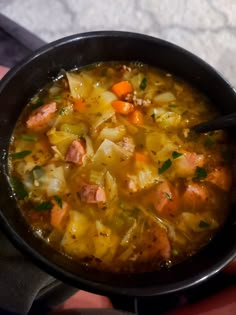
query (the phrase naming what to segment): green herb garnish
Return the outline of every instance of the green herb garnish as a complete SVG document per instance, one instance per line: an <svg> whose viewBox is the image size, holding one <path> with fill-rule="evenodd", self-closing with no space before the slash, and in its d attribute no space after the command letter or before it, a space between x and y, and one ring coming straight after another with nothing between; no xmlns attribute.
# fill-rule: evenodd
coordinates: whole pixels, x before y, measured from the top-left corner
<svg viewBox="0 0 236 315"><path fill-rule="evenodd" d="M44 101L40 98L38 98L37 101L34 102L33 107L34 109L39 107L43 105L44 103Z"/></svg>
<svg viewBox="0 0 236 315"><path fill-rule="evenodd" d="M210 226L211 225L207 222L202 220L199 222L199 227L202 228L209 228Z"/></svg>
<svg viewBox="0 0 236 315"><path fill-rule="evenodd" d="M61 95L57 95L52 98L55 100L60 100L61 99Z"/></svg>
<svg viewBox="0 0 236 315"><path fill-rule="evenodd" d="M205 139L204 145L207 147L212 147L215 143L215 142L212 138L208 137Z"/></svg>
<svg viewBox="0 0 236 315"><path fill-rule="evenodd" d="M64 115L66 111L66 108L61 108L59 112L59 115Z"/></svg>
<svg viewBox="0 0 236 315"><path fill-rule="evenodd" d="M139 86L139 87L141 90L145 90L147 86L147 78L143 78Z"/></svg>
<svg viewBox="0 0 236 315"><path fill-rule="evenodd" d="M173 201L173 200L170 193L166 192L165 193L165 194L168 200Z"/></svg>
<svg viewBox="0 0 236 315"><path fill-rule="evenodd" d="M168 107L173 108L175 108L179 106L176 104L169 104Z"/></svg>
<svg viewBox="0 0 236 315"><path fill-rule="evenodd" d="M206 169L198 166L196 168L195 174L196 178L200 180L205 178L207 177L207 173Z"/></svg>
<svg viewBox="0 0 236 315"><path fill-rule="evenodd" d="M31 154L31 151L27 150L23 150L25 151L22 151L10 154L10 157L13 159L21 159L25 157L30 154Z"/></svg>
<svg viewBox="0 0 236 315"><path fill-rule="evenodd" d="M53 206L53 205L50 201L47 201L43 202L35 206L35 210L38 211L44 211L51 210Z"/></svg>
<svg viewBox="0 0 236 315"><path fill-rule="evenodd" d="M172 164L171 160L169 159L167 159L162 165L159 169L158 167L158 173L160 174L164 173L167 169L169 169Z"/></svg>
<svg viewBox="0 0 236 315"><path fill-rule="evenodd" d="M154 113L149 116L152 117L155 121L155 113Z"/></svg>
<svg viewBox="0 0 236 315"><path fill-rule="evenodd" d="M62 208L62 199L58 196L54 196L55 201L56 201L60 208Z"/></svg>
<svg viewBox="0 0 236 315"><path fill-rule="evenodd" d="M25 141L33 142L37 141L37 138L33 136L27 135L23 135L22 134L21 139Z"/></svg>
<svg viewBox="0 0 236 315"><path fill-rule="evenodd" d="M16 195L19 200L24 200L28 195L28 193L21 181L16 177L12 177L10 181Z"/></svg>
<svg viewBox="0 0 236 315"><path fill-rule="evenodd" d="M173 159L175 159L183 155L183 154L176 151L173 151L172 156Z"/></svg>

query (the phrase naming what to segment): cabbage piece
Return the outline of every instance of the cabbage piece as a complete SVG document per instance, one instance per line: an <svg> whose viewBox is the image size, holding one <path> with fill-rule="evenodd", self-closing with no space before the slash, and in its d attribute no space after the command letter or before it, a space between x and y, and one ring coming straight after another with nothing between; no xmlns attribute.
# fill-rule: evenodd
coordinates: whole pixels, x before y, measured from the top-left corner
<svg viewBox="0 0 236 315"><path fill-rule="evenodd" d="M63 156L65 155L67 151L69 146L72 142L74 140L78 138L78 136L69 132L63 131L57 131L54 127L47 132L47 134L48 138L51 144L51 145L56 146Z"/></svg>
<svg viewBox="0 0 236 315"><path fill-rule="evenodd" d="M111 92L110 92L98 87L99 88L94 88L93 92L85 102L89 104L88 105L84 114L89 122L92 126L93 128L97 128L98 127L104 122L111 118L115 113L114 109L111 105L112 101L117 99L117 97Z"/></svg>
<svg viewBox="0 0 236 315"><path fill-rule="evenodd" d="M138 128L132 124L132 123L127 120L127 118L126 118L121 115L117 115L117 120L126 127L127 131L132 134L132 135L137 133L138 132Z"/></svg>
<svg viewBox="0 0 236 315"><path fill-rule="evenodd" d="M62 166L57 167L53 164L50 164L43 168L45 172L45 176L41 177L40 180L42 184L41 189L42 189L46 190L47 195L50 196L58 195L62 193L66 193L66 183L64 175L64 170Z"/></svg>
<svg viewBox="0 0 236 315"><path fill-rule="evenodd" d="M141 163L142 167L138 167L140 168L136 170L135 174L128 174L127 176L128 180L132 181L132 183L129 188L132 192L136 192L141 190L144 189L150 188L152 185L156 184L159 180L160 176L158 176L157 170L154 166L146 164L147 163Z"/></svg>
<svg viewBox="0 0 236 315"><path fill-rule="evenodd" d="M68 254L74 255L80 257L84 257L90 254L91 252L91 248L92 244L91 240L87 237L87 232L92 229L91 228L91 223L89 219L83 214L80 213L76 211L70 211L69 216L69 222L68 222L64 236L61 242L61 245Z"/></svg>
<svg viewBox="0 0 236 315"><path fill-rule="evenodd" d="M86 98L91 92L93 88L93 82L92 77L84 73L79 73L67 72L66 74L68 81L71 94L74 98Z"/></svg>
<svg viewBox="0 0 236 315"><path fill-rule="evenodd" d="M86 144L86 160L87 158L90 159L94 156L94 151L92 141L90 137L88 136L84 136L84 137Z"/></svg>
<svg viewBox="0 0 236 315"><path fill-rule="evenodd" d="M133 219L133 223L126 233L125 235L122 239L120 244L123 246L127 246L128 245L135 230L137 226L137 220L135 219Z"/></svg>
<svg viewBox="0 0 236 315"><path fill-rule="evenodd" d="M96 170L91 169L89 176L89 182L92 183L96 184L102 187L104 186L104 176L105 172L103 169L102 171Z"/></svg>
<svg viewBox="0 0 236 315"><path fill-rule="evenodd" d="M97 167L98 168L105 167L110 170L113 171L117 170L118 172L120 171L120 167L119 166L132 156L132 153L126 150L120 146L109 140L105 139L99 147L96 152L93 158L92 159L93 166Z"/></svg>
<svg viewBox="0 0 236 315"><path fill-rule="evenodd" d="M155 102L153 103L157 103L160 104L172 102L176 100L176 99L175 95L171 92L163 92L165 93L158 94L158 95L154 97L153 101Z"/></svg>
<svg viewBox="0 0 236 315"><path fill-rule="evenodd" d="M81 137L85 136L88 132L88 126L83 122L79 122L76 124L63 124L60 126L60 130L66 132L71 133L77 135Z"/></svg>
<svg viewBox="0 0 236 315"><path fill-rule="evenodd" d="M117 142L121 140L125 135L126 134L126 130L124 125L119 125L119 126L111 128L107 127L105 127L101 130L99 134L98 139L101 140L107 139L113 141L113 142Z"/></svg>
<svg viewBox="0 0 236 315"><path fill-rule="evenodd" d="M109 206L118 200L118 189L117 185L116 178L111 175L110 172L107 171L105 175L105 188L107 200L107 205Z"/></svg>
<svg viewBox="0 0 236 315"><path fill-rule="evenodd" d="M110 262L113 258L116 252L119 242L119 237L113 233L112 233L110 228L107 227L99 221L96 221L96 225L97 233L93 239L95 249L95 253L94 256L98 258L103 260L105 262Z"/></svg>
<svg viewBox="0 0 236 315"><path fill-rule="evenodd" d="M187 212L183 212L179 217L178 221L177 222L178 229L187 234L191 233L192 232L202 232L216 229L219 225L210 215L204 214L195 213Z"/></svg>
<svg viewBox="0 0 236 315"><path fill-rule="evenodd" d="M50 197L53 196L58 195L62 193L67 193L66 184L64 173L64 170L62 166L57 167L53 164L50 164L46 166L36 170L42 172L42 176L36 178L34 175L35 171L27 172L23 177L23 182L25 186L29 191L30 189L31 198L34 199L38 197L40 195L45 194Z"/></svg>
<svg viewBox="0 0 236 315"><path fill-rule="evenodd" d="M168 135L161 132L156 131L156 132L149 132L146 138L146 145L148 152L150 156L154 162L163 161L164 161L169 158L170 158L173 151L178 151L178 145L180 142L178 136L168 136Z"/></svg>
<svg viewBox="0 0 236 315"><path fill-rule="evenodd" d="M166 113L161 115L157 118L156 119L157 124L158 122L158 126L162 127L166 129L173 129L171 128L180 126L181 122L181 115L174 112L166 112Z"/></svg>

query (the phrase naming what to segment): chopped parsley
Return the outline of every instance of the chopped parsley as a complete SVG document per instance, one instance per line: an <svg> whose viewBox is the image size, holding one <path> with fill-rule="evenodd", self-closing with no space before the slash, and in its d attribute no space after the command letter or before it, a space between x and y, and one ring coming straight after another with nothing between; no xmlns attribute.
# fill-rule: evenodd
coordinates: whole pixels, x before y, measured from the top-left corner
<svg viewBox="0 0 236 315"><path fill-rule="evenodd" d="M171 194L167 192L165 192L165 194L168 200L173 201Z"/></svg>
<svg viewBox="0 0 236 315"><path fill-rule="evenodd" d="M196 179L200 179L198 180L205 179L207 177L207 173L206 169L198 166L196 168L195 175Z"/></svg>
<svg viewBox="0 0 236 315"><path fill-rule="evenodd" d="M43 105L44 105L44 103L43 99L39 98L38 97L37 102L36 100L33 104L33 107L34 109L39 107Z"/></svg>
<svg viewBox="0 0 236 315"><path fill-rule="evenodd" d="M62 199L58 196L54 196L55 201L56 201L60 208L62 208Z"/></svg>
<svg viewBox="0 0 236 315"><path fill-rule="evenodd" d="M53 206L53 205L50 201L46 201L44 202L43 202L39 204L36 205L35 208L36 211L44 211L51 210Z"/></svg>
<svg viewBox="0 0 236 315"><path fill-rule="evenodd" d="M61 95L57 95L52 98L55 100L60 100L61 99Z"/></svg>
<svg viewBox="0 0 236 315"><path fill-rule="evenodd" d="M179 106L176 104L169 104L168 107L173 108L175 108Z"/></svg>
<svg viewBox="0 0 236 315"><path fill-rule="evenodd" d="M20 200L24 200L28 195L28 193L23 184L17 177L12 177L11 180L11 184L18 199Z"/></svg>
<svg viewBox="0 0 236 315"><path fill-rule="evenodd" d="M149 116L152 117L155 121L155 113L154 113Z"/></svg>
<svg viewBox="0 0 236 315"><path fill-rule="evenodd" d="M173 151L172 156L173 159L175 159L183 155L183 154L176 151Z"/></svg>
<svg viewBox="0 0 236 315"><path fill-rule="evenodd" d="M141 90L145 90L147 86L147 78L143 78L139 86L139 87Z"/></svg>
<svg viewBox="0 0 236 315"><path fill-rule="evenodd" d="M169 159L167 159L162 165L159 169L158 167L158 173L161 174L165 172L165 171L169 169L172 164L171 160Z"/></svg>
<svg viewBox="0 0 236 315"><path fill-rule="evenodd" d="M207 222L202 220L199 222L199 227L202 228L209 228L210 226L211 225Z"/></svg>
<svg viewBox="0 0 236 315"><path fill-rule="evenodd" d="M61 108L59 112L59 115L64 115L66 112L66 108Z"/></svg>
<svg viewBox="0 0 236 315"><path fill-rule="evenodd" d="M25 141L33 142L37 141L37 137L32 136L28 135L23 135L22 134L21 139Z"/></svg>
<svg viewBox="0 0 236 315"><path fill-rule="evenodd" d="M31 155L31 151L27 150L23 150L25 151L22 151L10 154L10 157L13 159L21 159L29 155L30 153Z"/></svg>

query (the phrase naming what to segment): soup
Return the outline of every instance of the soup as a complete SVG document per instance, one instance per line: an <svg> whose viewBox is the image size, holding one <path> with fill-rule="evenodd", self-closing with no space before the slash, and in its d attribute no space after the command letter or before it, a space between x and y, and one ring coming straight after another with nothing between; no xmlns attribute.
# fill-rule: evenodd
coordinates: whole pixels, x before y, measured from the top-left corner
<svg viewBox="0 0 236 315"><path fill-rule="evenodd" d="M217 113L206 97L185 82L171 74L141 63L122 63L111 62L96 64L67 72L62 71L59 77L32 98L17 122L12 138L9 155L9 166L12 185L22 213L34 232L52 247L82 264L102 270L117 272L139 272L155 270L175 264L194 254L209 242L223 224L228 214L231 184L230 144L224 132L218 131L202 134L194 134L190 127L203 121L216 117Z"/></svg>

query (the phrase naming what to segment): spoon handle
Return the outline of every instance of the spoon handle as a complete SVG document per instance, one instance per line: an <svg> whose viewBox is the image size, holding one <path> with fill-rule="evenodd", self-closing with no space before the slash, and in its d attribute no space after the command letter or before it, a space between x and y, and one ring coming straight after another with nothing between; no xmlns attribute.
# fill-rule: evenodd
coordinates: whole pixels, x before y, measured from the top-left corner
<svg viewBox="0 0 236 315"><path fill-rule="evenodd" d="M193 130L200 133L207 132L215 130L228 129L226 128L235 127L236 125L236 113L232 113L232 114L227 115L217 118L216 119L201 123L192 127Z"/></svg>

